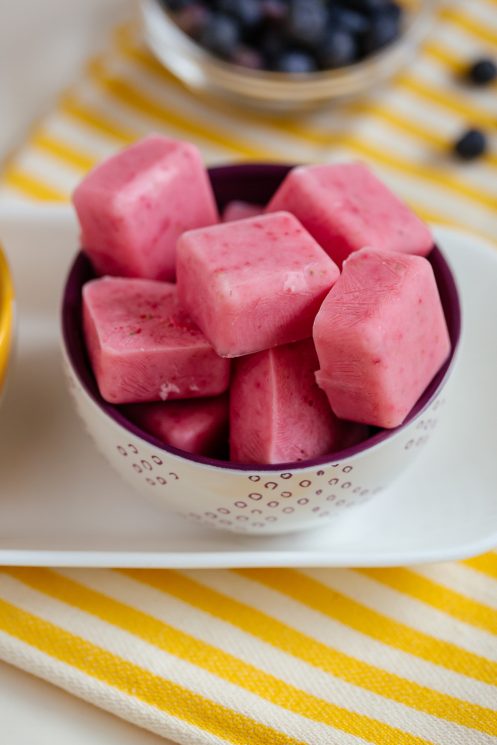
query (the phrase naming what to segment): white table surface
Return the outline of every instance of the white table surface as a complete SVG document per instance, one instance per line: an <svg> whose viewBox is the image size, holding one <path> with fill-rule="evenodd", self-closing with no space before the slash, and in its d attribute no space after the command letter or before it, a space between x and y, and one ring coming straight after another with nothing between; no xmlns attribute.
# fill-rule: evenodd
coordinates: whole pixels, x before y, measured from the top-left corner
<svg viewBox="0 0 497 745"><path fill-rule="evenodd" d="M31 123L51 108L59 92L75 78L88 53L102 45L109 27L119 14L126 14L131 3L127 0L0 0L0 164L11 149L22 143ZM47 683L0 662L0 739L3 745L82 745L94 742L104 745L168 745L169 741L134 727L77 699Z"/></svg>
<svg viewBox="0 0 497 745"><path fill-rule="evenodd" d="M93 742L102 745L165 745L172 745L170 741L137 728L74 697L41 680L21 671L0 663L0 721L1 725L0 738L2 745L66 745L88 745Z"/></svg>
<svg viewBox="0 0 497 745"><path fill-rule="evenodd" d="M132 7L132 0L0 0L0 163L8 150L23 142L32 122L51 109L58 93L75 79L89 52L98 49L103 45L110 26L117 17L127 15Z"/></svg>

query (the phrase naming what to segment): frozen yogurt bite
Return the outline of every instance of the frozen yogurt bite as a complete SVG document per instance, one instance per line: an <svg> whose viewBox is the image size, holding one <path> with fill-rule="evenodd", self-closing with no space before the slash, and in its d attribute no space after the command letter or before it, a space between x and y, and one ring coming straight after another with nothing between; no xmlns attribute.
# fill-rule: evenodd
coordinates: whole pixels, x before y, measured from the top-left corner
<svg viewBox="0 0 497 745"><path fill-rule="evenodd" d="M83 290L83 326L88 352L101 395L107 401L113 403L127 403L212 396L222 393L229 387L230 361L219 357L191 318L178 303L176 285L150 280L104 277L87 283Z"/></svg>
<svg viewBox="0 0 497 745"><path fill-rule="evenodd" d="M191 144L157 135L151 135L109 158L90 172L74 191L73 200L80 223L82 245L98 274L166 280L174 280L176 241L183 231L217 223L218 214L210 184L198 150Z"/></svg>
<svg viewBox="0 0 497 745"><path fill-rule="evenodd" d="M427 256L434 244L432 235L425 223L361 162L296 167L289 173L267 206L267 212L286 210L295 215L309 232L339 266L352 252L368 246L382 250Z"/></svg>
<svg viewBox="0 0 497 745"><path fill-rule="evenodd" d="M434 376L446 360L450 351L449 335L432 268L426 258L370 249L363 249L354 253L345 261L340 278L328 295L316 317L313 334L320 365L317 375L318 384L327 394L331 407L338 417L391 429L400 425Z"/></svg>
<svg viewBox="0 0 497 745"><path fill-rule="evenodd" d="M128 405L126 412L130 419L138 424L142 429L158 438L165 444L198 455L222 455L223 445L227 439L229 410L229 399L227 395L210 398Z"/></svg>
<svg viewBox="0 0 497 745"><path fill-rule="evenodd" d="M178 242L177 255L178 298L221 356L236 357L310 337L314 318L325 296L338 277L338 268L295 217L288 213L281 212L227 223L184 233Z"/></svg>
<svg viewBox="0 0 497 745"><path fill-rule="evenodd" d="M292 344L284 345L236 360L231 393L230 416L230 453L232 460L247 463L271 463L301 461L345 448L367 436L367 428L339 420L333 413L324 394L316 384L315 373L319 365L312 338Z"/></svg>

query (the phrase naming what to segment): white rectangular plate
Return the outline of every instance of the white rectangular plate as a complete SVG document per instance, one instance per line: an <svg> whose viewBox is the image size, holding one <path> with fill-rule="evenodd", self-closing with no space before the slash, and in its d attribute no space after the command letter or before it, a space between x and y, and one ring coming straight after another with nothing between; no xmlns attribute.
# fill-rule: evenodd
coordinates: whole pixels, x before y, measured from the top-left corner
<svg viewBox="0 0 497 745"><path fill-rule="evenodd" d="M12 264L18 299L18 345L6 395L0 410L0 563L22 565L154 567L325 566L380 566L444 560L472 555L497 545L497 398L494 391L497 378L497 252L475 237L439 229L438 240L454 268L463 298L465 336L446 411L428 449L394 487L363 508L351 512L334 525L310 532L272 537L248 537L212 531L191 524L134 494L100 457L74 412L61 370L58 315L62 284L77 246L77 230L69 208L17 206L0 211L0 236ZM422 473L429 488L417 489L417 475Z"/></svg>

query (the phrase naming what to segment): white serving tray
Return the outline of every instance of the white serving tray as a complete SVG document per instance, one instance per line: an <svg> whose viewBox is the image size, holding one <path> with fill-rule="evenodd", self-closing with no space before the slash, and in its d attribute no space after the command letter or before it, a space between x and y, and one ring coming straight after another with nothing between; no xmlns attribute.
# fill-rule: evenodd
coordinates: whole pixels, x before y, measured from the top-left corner
<svg viewBox="0 0 497 745"><path fill-rule="evenodd" d="M343 516L337 524L310 532L272 537L250 537L215 532L189 523L134 494L98 454L79 421L67 393L61 369L58 314L61 290L67 268L77 247L77 232L69 208L4 205L0 213L0 240L4 243L13 268L18 300L18 345L0 415L0 563L22 565L157 567L321 566L380 566L455 559L483 552L497 545L497 251L479 238L443 229L437 230L438 240L454 268L463 299L464 327L463 342L444 417L427 450L395 486L372 502ZM418 489L418 474L422 473L429 489Z"/></svg>

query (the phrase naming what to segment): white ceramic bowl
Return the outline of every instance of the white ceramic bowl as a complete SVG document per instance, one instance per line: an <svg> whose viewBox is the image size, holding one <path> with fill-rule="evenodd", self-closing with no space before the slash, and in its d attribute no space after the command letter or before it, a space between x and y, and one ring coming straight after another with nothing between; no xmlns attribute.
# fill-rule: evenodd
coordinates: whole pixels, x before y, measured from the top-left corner
<svg viewBox="0 0 497 745"><path fill-rule="evenodd" d="M403 425L393 430L379 430L366 441L349 449L304 462L257 466L248 466L191 455L165 445L129 421L118 407L108 404L100 397L87 357L81 328L81 287L94 276L89 260L81 253L74 262L65 287L62 312L64 362L71 390L81 417L100 450L117 471L141 493L149 495L187 518L206 525L239 533L261 534L280 533L310 528L334 520L345 511L365 503L384 489L408 467L428 441L437 423L444 400L444 388L451 371L460 334L460 308L457 290L450 270L440 250L435 247L430 255L447 321L452 344L451 356L420 398ZM288 171L288 166L256 165L216 167L209 172L220 208L233 198L259 203L268 200Z"/></svg>

